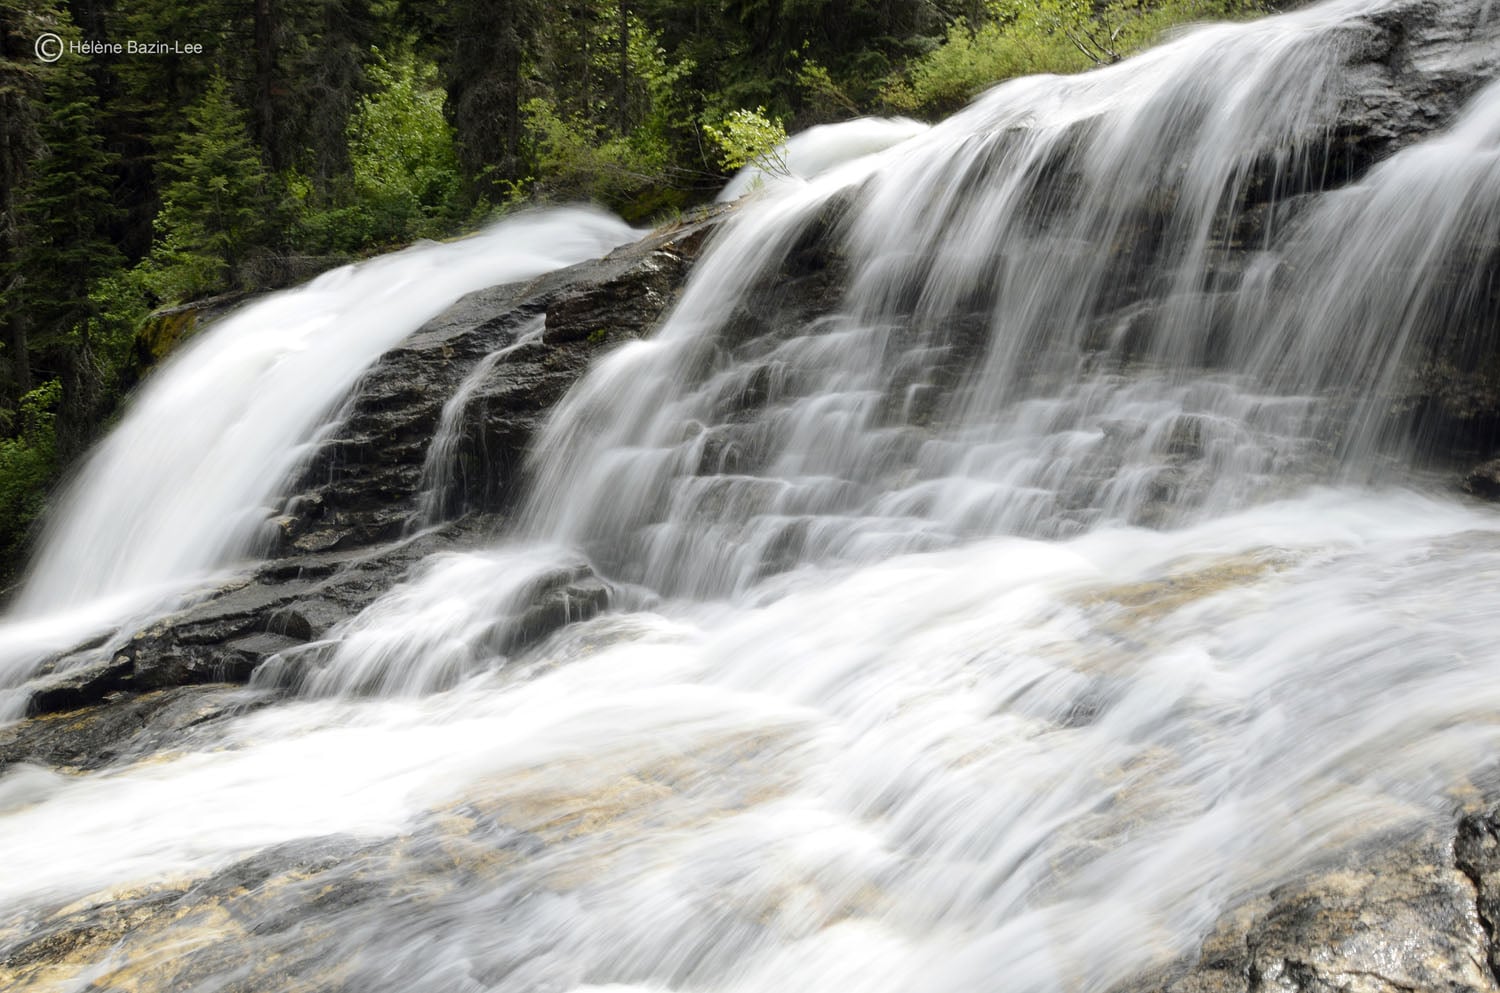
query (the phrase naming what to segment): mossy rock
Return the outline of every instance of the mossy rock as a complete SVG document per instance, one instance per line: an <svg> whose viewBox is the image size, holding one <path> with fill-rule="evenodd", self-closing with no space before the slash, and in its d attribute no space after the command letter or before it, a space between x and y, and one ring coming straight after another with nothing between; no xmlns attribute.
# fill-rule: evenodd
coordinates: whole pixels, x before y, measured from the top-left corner
<svg viewBox="0 0 1500 993"><path fill-rule="evenodd" d="M197 329L199 312L195 305L185 305L155 312L146 319L137 331L136 340L136 353L143 366L151 366L161 361L182 342L190 338Z"/></svg>

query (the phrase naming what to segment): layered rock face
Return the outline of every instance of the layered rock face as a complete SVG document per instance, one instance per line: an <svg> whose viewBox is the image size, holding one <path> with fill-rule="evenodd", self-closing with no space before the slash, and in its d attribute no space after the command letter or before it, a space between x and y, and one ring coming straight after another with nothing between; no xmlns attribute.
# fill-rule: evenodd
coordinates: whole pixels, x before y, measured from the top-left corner
<svg viewBox="0 0 1500 993"><path fill-rule="evenodd" d="M288 489L283 508L270 523L263 562L229 585L203 591L200 601L135 633L122 648L85 647L50 661L31 696L30 712L40 714L73 709L112 697L187 685L245 681L267 658L318 639L399 581L413 564L437 550L472 545L497 529L517 497L521 463L539 421L600 352L649 333L680 287L716 221L710 218L666 229L610 256L520 285L502 286L468 296L379 361L365 376ZM463 469L444 500L451 511L436 528L419 521L423 467L445 400L481 358L514 343L519 330L539 319L546 323L541 337L521 344L494 365L464 413L456 460ZM603 607L606 592L597 579L580 575L559 577L557 590L540 594L536 638L565 618L577 619Z"/></svg>
<svg viewBox="0 0 1500 993"><path fill-rule="evenodd" d="M287 647L317 639L398 580L409 565L435 549L470 543L478 532L493 532L522 493L522 464L543 418L600 352L651 333L685 283L693 262L726 214L662 230L600 262L579 265L530 282L473 293L390 352L369 371L305 461L266 533L265 562L233 587L208 592L204 601L143 631L122 651L72 671L35 691L32 710L42 712L94 702L104 693L246 678L262 659ZM1396 4L1342 26L1350 72L1328 100L1339 107L1338 126L1302 135L1321 170L1289 176L1268 158L1263 179L1249 178L1242 201L1224 205L1217 222L1230 232L1214 277L1228 287L1242 277L1272 216L1298 215L1410 144L1451 123L1459 109L1495 75L1500 58L1500 18L1484 15L1477 0L1434 2ZM1385 436L1422 436L1422 456L1456 468L1482 461L1500 442L1500 330L1500 251L1489 245L1489 273L1454 273L1488 292L1462 298L1444 335L1412 351L1403 375L1384 385ZM720 337L723 365L749 361L842 304L848 275L842 251L845 200L834 200L812 217L777 269L760 277ZM1162 311L1145 270L1168 230L1161 218L1143 214L1122 230L1113 267L1118 307L1099 320L1095 338L1101 362L1130 364L1148 354ZM890 378L884 407L917 428L943 412L965 375L983 360L988 293L975 286L973 312L950 314L951 326L920 368ZM735 390L703 453L703 475L743 470L756 451L754 418L767 402L767 366ZM1203 459L1202 425L1188 418L1161 443L1160 498L1170 503ZM451 420L450 475L434 495L424 474L447 403L483 363ZM1493 470L1484 466L1468 475L1467 488L1487 496ZM1204 357L1215 360L1213 306ZM1059 173L1051 180L1065 190L1071 179Z"/></svg>

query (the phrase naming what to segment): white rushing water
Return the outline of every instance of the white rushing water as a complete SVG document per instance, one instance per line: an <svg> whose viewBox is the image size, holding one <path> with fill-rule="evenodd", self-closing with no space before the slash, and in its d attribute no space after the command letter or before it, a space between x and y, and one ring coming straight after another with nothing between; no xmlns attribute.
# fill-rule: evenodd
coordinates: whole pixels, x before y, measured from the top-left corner
<svg viewBox="0 0 1500 993"><path fill-rule="evenodd" d="M813 127L792 136L769 153L769 161L763 165L752 164L744 167L727 183L717 198L721 202L731 202L749 193L769 188L790 180L809 180L836 167L899 144L928 130L928 125L906 118L859 118L853 120Z"/></svg>
<svg viewBox="0 0 1500 993"><path fill-rule="evenodd" d="M1500 230L1500 83L1477 93L1448 128L1398 152L1343 188L1272 209L1262 193L1343 184L1317 159L1372 5L1341 0L1257 23L1200 29L1136 60L1075 78L1014 80L932 130L762 192L726 223L656 336L614 349L565 397L536 443L525 510L491 546L436 554L321 642L270 664L264 683L307 695L185 733L171 753L71 777L24 765L0 774L0 843L23 872L0 873L0 934L45 934L49 914L181 899L44 978L56 990L146 977L153 989L765 991L1099 993L1194 947L1221 913L1335 850L1391 827L1440 822L1500 735L1500 655L1494 651L1500 520L1493 508L1430 493L1387 409L1416 350L1482 323ZM216 566L276 482L256 477L219 502L217 525L182 507L200 540L152 544L150 524L95 528L101 574L79 593L28 593L59 605ZM425 472L423 521L437 520L469 399L506 357L504 348L481 360L445 407ZM614 608L532 643L519 636L541 598L575 582L609 585ZM258 405L279 402L265 345L206 338L174 368L244 368ZM260 452L280 477L347 384ZM87 471L121 462L148 394ZM579 252L600 251L624 230L589 214ZM198 426L155 420L162 449ZM325 312L331 342L360 334ZM74 547L63 528L45 554ZM1500 25L1473 25L1479 48Z"/></svg>
<svg viewBox="0 0 1500 993"><path fill-rule="evenodd" d="M232 942L248 964L313 954L303 978L368 990L571 990L617 982L654 990L969 991L998 975L1016 990L1098 989L1190 944L1232 898L1279 880L1324 847L1419 815L1478 756L1500 744L1500 665L1491 649L1490 590L1475 578L1500 572L1500 525L1494 515L1408 494L1325 491L1171 532L1107 528L1061 543L1006 538L842 571L788 576L770 602L691 606L601 618L567 632L526 664L437 696L289 704L246 717L172 758L78 778L19 768L0 779L1 823L16 872L0 875L0 906L54 905L150 879L185 879L268 847L306 838L313 865L324 845L346 857L306 881L272 885L123 941L102 971L150 962L160 983L182 970L184 988L216 988L213 974L194 974L191 950ZM481 577L443 575L455 599ZM271 867L308 864L294 847Z"/></svg>
<svg viewBox="0 0 1500 993"><path fill-rule="evenodd" d="M439 524L445 517L444 511L458 476L458 453L469 405L497 365L522 348L540 340L545 328L545 318L537 318L521 331L513 342L488 354L474 366L442 408L438 425L424 460L417 508L414 520L418 525Z"/></svg>
<svg viewBox="0 0 1500 993"><path fill-rule="evenodd" d="M63 648L89 634L92 624L119 620L123 610L152 606L210 572L246 555L273 512L270 503L350 388L380 355L467 292L536 275L594 257L638 236L638 232L600 211L570 209L529 213L502 221L477 235L449 243L424 245L324 274L303 287L257 300L215 324L151 377L121 423L87 460L54 511L36 562L9 615L21 621L0 633L0 684L19 673L40 647Z"/></svg>
<svg viewBox="0 0 1500 993"><path fill-rule="evenodd" d="M1500 223L1500 181L1495 144L1500 87L1481 92L1451 131L1400 153L1358 183L1289 220L1253 199L1255 189L1300 188L1323 169L1306 155L1331 125L1350 52L1366 42L1355 3L1333 3L1253 24L1205 29L1130 62L1076 77L1022 79L1002 85L924 137L787 190L737 217L656 339L617 351L565 400L538 448L532 530L560 544L581 546L613 576L671 594L714 595L745 589L767 572L801 561L865 561L999 533L1073 535L1103 522L1171 523L1233 508L1313 474L1368 472L1393 378L1412 342L1440 337L1483 292ZM848 271L840 301L819 321L753 337L730 301L777 280L786 253L831 213L838 218L826 237ZM1240 284L1224 250L1248 224L1265 246Z"/></svg>

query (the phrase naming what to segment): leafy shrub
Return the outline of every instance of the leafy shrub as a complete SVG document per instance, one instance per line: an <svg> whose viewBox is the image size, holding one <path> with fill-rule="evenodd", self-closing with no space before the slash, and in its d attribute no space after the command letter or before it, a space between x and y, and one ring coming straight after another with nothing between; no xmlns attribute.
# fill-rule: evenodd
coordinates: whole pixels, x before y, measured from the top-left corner
<svg viewBox="0 0 1500 993"><path fill-rule="evenodd" d="M378 226L399 227L404 236L428 236L438 233L457 209L462 183L453 132L442 112L445 98L435 66L408 55L396 58L380 57L368 72L380 89L361 101L350 127L350 153L355 201L377 219Z"/></svg>
<svg viewBox="0 0 1500 993"><path fill-rule="evenodd" d="M983 90L1000 81L1025 75L1071 73L1118 61L1152 44L1166 31L1197 21L1243 16L1263 9L1258 0L1118 0L1097 8L1088 0L989 0L985 20L976 24L962 19L951 25L941 46L910 64L906 72L888 81L881 95L887 106L905 112L936 116L954 111Z"/></svg>
<svg viewBox="0 0 1500 993"><path fill-rule="evenodd" d="M722 165L729 170L736 170L753 165L769 173L787 174L788 167L781 151L787 140L787 133L780 119L767 118L764 105L752 110L734 110L717 125L705 124L704 132L719 149Z"/></svg>
<svg viewBox="0 0 1500 993"><path fill-rule="evenodd" d="M62 390L60 382L54 378L21 397L18 413L19 430L16 436L0 440L0 550L9 558L24 541L31 526L43 510L46 494L57 470L57 450L54 424Z"/></svg>

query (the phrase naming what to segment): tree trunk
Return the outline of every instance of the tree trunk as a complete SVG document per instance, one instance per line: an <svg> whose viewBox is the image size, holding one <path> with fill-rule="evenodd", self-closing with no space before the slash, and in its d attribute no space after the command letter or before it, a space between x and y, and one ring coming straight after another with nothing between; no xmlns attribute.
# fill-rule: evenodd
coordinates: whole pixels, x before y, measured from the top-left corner
<svg viewBox="0 0 1500 993"><path fill-rule="evenodd" d="M581 114L586 118L592 118L591 66L592 60L591 42L593 27L590 16L591 8L587 3L579 7L576 21L579 27L580 49L581 54L580 73Z"/></svg>
<svg viewBox="0 0 1500 993"><path fill-rule="evenodd" d="M0 279L6 280L0 289L12 302L5 308L6 344L10 353L11 375L17 398L32 389L27 329L22 307L16 305L14 294L22 278L15 265L19 253L15 193L22 177L22 162L26 151L14 127L23 119L14 94L0 94Z"/></svg>
<svg viewBox="0 0 1500 993"><path fill-rule="evenodd" d="M522 133L520 97L522 84L521 72L525 46L520 12L517 3L502 4L505 19L500 28L501 50L499 54L500 93L501 104L500 111L504 160L499 171L504 179L515 180L521 176L520 154Z"/></svg>
<svg viewBox="0 0 1500 993"><path fill-rule="evenodd" d="M629 54L629 14L628 0L619 0L619 69L618 110L618 130L623 136L630 128L629 102L629 83L630 77Z"/></svg>
<svg viewBox="0 0 1500 993"><path fill-rule="evenodd" d="M276 126L273 93L275 65L275 17L274 0L255 0L253 21L254 45L254 119L256 136L270 166L278 170L286 167L274 132Z"/></svg>

